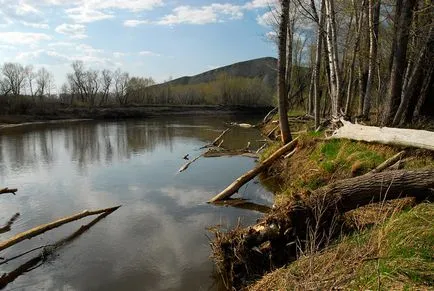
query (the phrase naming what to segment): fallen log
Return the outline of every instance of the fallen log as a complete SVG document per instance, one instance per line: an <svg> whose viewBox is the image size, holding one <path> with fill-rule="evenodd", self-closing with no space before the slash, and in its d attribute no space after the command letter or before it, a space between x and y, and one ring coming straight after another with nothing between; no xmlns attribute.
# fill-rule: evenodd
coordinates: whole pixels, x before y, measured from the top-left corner
<svg viewBox="0 0 434 291"><path fill-rule="evenodd" d="M234 127L249 128L254 128L257 126L255 125L254 125L246 123L242 123L230 122L229 125Z"/></svg>
<svg viewBox="0 0 434 291"><path fill-rule="evenodd" d="M231 207L249 210L256 211L262 213L268 213L271 211L271 207L264 205L259 204L243 199L233 199L232 198L225 200L216 202L215 205L222 206Z"/></svg>
<svg viewBox="0 0 434 291"><path fill-rule="evenodd" d="M367 126L358 124L354 124L348 121L341 119L343 126L336 130L328 139L339 139L344 138L353 140L362 141L373 143L377 143L395 145L409 147L416 147L430 150L434 150L434 132L424 130L420 130L396 128L381 127Z"/></svg>
<svg viewBox="0 0 434 291"><path fill-rule="evenodd" d="M252 152L249 150L242 149L240 150L225 150L227 149L221 150L216 150L210 149L209 151L205 152L202 156L206 158L210 158L228 156L240 156L252 158L256 159L260 156L254 152Z"/></svg>
<svg viewBox="0 0 434 291"><path fill-rule="evenodd" d="M22 264L17 268L10 272L2 275L0 278L0 289L4 288L20 276L25 273L30 271L39 266L51 256L54 252L63 247L69 244L77 239L94 225L117 209L117 208L110 211L105 212L101 214L89 223L80 227L77 231L53 244L48 245L35 248L1 262L1 264L4 264L21 257L31 252L41 249L43 249L40 254L39 254Z"/></svg>
<svg viewBox="0 0 434 291"><path fill-rule="evenodd" d="M271 138L271 136L279 127L279 125L276 126L268 133L266 135L267 138Z"/></svg>
<svg viewBox="0 0 434 291"><path fill-rule="evenodd" d="M264 118L262 122L264 123L262 124L266 124L269 120L271 120L274 114L277 113L278 109L278 107L273 108L271 111L268 112L268 113Z"/></svg>
<svg viewBox="0 0 434 291"><path fill-rule="evenodd" d="M218 137L214 139L214 141L200 148L202 149L211 147L218 146L220 138L221 140L225 134L229 131L230 131L231 128L228 128L222 132Z"/></svg>
<svg viewBox="0 0 434 291"><path fill-rule="evenodd" d="M227 232L215 232L216 238L211 244L214 258L218 268L226 282L231 286L238 288L243 284L260 276L272 269L280 267L295 259L298 251L303 250L306 246L306 239L313 230L318 235L310 242L321 248L322 243L331 239L343 231L344 221L343 216L346 212L371 203L406 197L415 197L418 201L434 198L434 169L424 169L415 171L390 171L341 180L319 189L307 195L297 196L291 201L274 209L257 224L251 227L243 229L237 229Z"/></svg>
<svg viewBox="0 0 434 291"><path fill-rule="evenodd" d="M1 251L26 239L30 239L41 234L65 224L85 217L90 216L106 213L110 213L118 209L120 206L92 211L86 210L80 213L71 216L65 217L50 223L38 226L24 232L20 233L9 239L0 243L0 251Z"/></svg>
<svg viewBox="0 0 434 291"><path fill-rule="evenodd" d="M190 165L196 161L201 157L205 155L206 153L210 151L210 150L207 151L199 155L190 161L184 164L178 171L179 173L184 171L187 170Z"/></svg>
<svg viewBox="0 0 434 291"><path fill-rule="evenodd" d="M0 227L0 234L7 232L11 230L11 227L16 220L17 220L20 215L20 213L17 213L13 215L3 227Z"/></svg>
<svg viewBox="0 0 434 291"><path fill-rule="evenodd" d="M275 161L283 155L294 148L296 146L298 138L297 138L292 141L279 149L269 157L253 169L249 171L234 181L234 182L221 192L210 200L209 199L208 203L212 203L221 200L227 199L238 191L241 186L242 186L271 165Z"/></svg>
<svg viewBox="0 0 434 291"><path fill-rule="evenodd" d="M12 189L5 187L7 188L0 189L0 195L3 194L11 194L15 195L15 193L19 190L15 188L12 188Z"/></svg>
<svg viewBox="0 0 434 291"><path fill-rule="evenodd" d="M374 169L371 171L367 173L369 174L378 173L393 165L401 160L405 153L405 151L402 151L398 153L384 162L382 163Z"/></svg>

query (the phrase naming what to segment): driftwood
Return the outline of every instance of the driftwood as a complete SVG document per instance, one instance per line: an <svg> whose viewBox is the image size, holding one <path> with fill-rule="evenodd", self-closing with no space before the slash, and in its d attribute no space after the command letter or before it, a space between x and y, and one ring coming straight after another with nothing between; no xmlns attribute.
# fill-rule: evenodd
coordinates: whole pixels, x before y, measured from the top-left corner
<svg viewBox="0 0 434 291"><path fill-rule="evenodd" d="M22 264L11 272L4 274L0 277L0 289L2 289L12 282L17 278L23 274L32 270L39 266L51 256L57 250L69 244L78 238L89 229L98 222L110 214L118 208L114 208L111 210L103 213L89 223L80 227L77 231L53 244L38 247L3 261L0 264L4 264L21 257L29 253L37 250L42 249L41 253Z"/></svg>
<svg viewBox="0 0 434 291"><path fill-rule="evenodd" d="M279 125L276 126L268 133L266 135L267 138L271 138L271 136L279 127Z"/></svg>
<svg viewBox="0 0 434 291"><path fill-rule="evenodd" d="M249 210L255 211L263 213L268 213L271 211L271 207L264 205L259 204L252 202L249 201L245 199L241 199L237 198L235 199L231 198L226 200L216 202L215 205L222 206L231 207Z"/></svg>
<svg viewBox="0 0 434 291"><path fill-rule="evenodd" d="M182 172L188 169L189 166L203 156L204 156L212 149L210 149L208 150L203 153L202 153L190 161L184 164L178 171L178 172Z"/></svg>
<svg viewBox="0 0 434 291"><path fill-rule="evenodd" d="M375 202L385 201L408 196L421 200L434 198L434 169L424 169L426 170L409 171L401 170L378 173L356 177L335 182L319 189L306 196L295 196L294 200L275 209L254 226L244 229L236 229L227 233L216 232L216 240L212 242L213 256L221 273L226 281L238 287L244 282L254 279L275 268L281 267L296 257L297 251L304 248L308 234L314 228L318 236L314 242L318 246L325 241L334 237L343 231L344 220L342 218L344 213L362 206Z"/></svg>
<svg viewBox="0 0 434 291"><path fill-rule="evenodd" d="M278 109L276 106L275 108L274 108L270 111L268 113L264 118L263 120L263 124L264 124L271 120L272 119L274 114L277 113Z"/></svg>
<svg viewBox="0 0 434 291"><path fill-rule="evenodd" d="M343 126L336 130L330 138L333 139L338 139L343 138L361 141L378 143L410 147L416 147L430 150L434 150L434 132L424 130L404 129L399 128L377 127L354 124L348 121L341 119Z"/></svg>
<svg viewBox="0 0 434 291"><path fill-rule="evenodd" d="M202 149L212 147L218 146L219 144L219 140L222 139L225 134L229 131L230 131L231 128L228 128L222 132L218 137L214 139L214 141L200 148Z"/></svg>
<svg viewBox="0 0 434 291"><path fill-rule="evenodd" d="M86 210L80 213L71 216L65 217L50 223L38 226L27 231L20 233L9 239L0 243L0 251L1 251L26 239L30 239L41 234L50 230L58 227L65 224L88 216L96 215L106 213L110 213L118 209L120 206L92 211Z"/></svg>
<svg viewBox="0 0 434 291"><path fill-rule="evenodd" d="M248 172L237 179L230 185L225 189L209 201L207 202L212 203L221 200L227 199L238 191L242 186L271 165L275 161L283 155L294 148L297 142L298 138L297 138L292 141L279 149L269 157L253 169Z"/></svg>
<svg viewBox="0 0 434 291"><path fill-rule="evenodd" d="M405 154L405 151L402 151L398 153L384 162L368 173L369 174L377 173L381 172L389 167L390 167L401 160Z"/></svg>
<svg viewBox="0 0 434 291"><path fill-rule="evenodd" d="M244 149L238 150L217 149L211 149L201 155L206 158L210 158L228 156L240 156L252 158L256 159L260 157L259 156L258 154L249 150Z"/></svg>
<svg viewBox="0 0 434 291"><path fill-rule="evenodd" d="M241 123L231 122L230 121L229 126L237 127L246 128L254 128L258 126L246 123Z"/></svg>
<svg viewBox="0 0 434 291"><path fill-rule="evenodd" d="M17 213L13 215L3 227L0 227L0 234L10 231L13 224L18 218L20 214L21 213Z"/></svg>
<svg viewBox="0 0 434 291"><path fill-rule="evenodd" d="M5 187L7 188L0 189L0 195L3 194L11 194L15 195L15 193L19 190L15 188L12 188L12 189Z"/></svg>

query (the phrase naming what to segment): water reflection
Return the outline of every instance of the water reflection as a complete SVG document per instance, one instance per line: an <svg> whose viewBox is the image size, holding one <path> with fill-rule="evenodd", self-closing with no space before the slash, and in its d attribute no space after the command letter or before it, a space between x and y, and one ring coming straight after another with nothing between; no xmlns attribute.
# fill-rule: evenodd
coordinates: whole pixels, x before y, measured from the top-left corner
<svg viewBox="0 0 434 291"><path fill-rule="evenodd" d="M206 201L235 178L253 166L253 161L248 158L232 157L200 159L180 175L176 172L185 161L181 158L186 154L197 155L200 147L214 139L224 128L225 119L201 118L178 118L180 119L119 122L92 122L32 128L16 128L0 132L0 185L20 188L16 196L0 197L0 225L4 223L17 212L21 213L9 232L0 235L1 241L21 231L85 209L94 209L123 204L121 208L98 224L62 250L56 259L18 278L7 287L23 290L59 290L218 290L220 284L213 279L213 265L208 258L210 251L205 229L211 225L220 224L229 226L236 224L239 216L246 223L254 222L261 214L257 211L207 205ZM71 233L90 219L63 226L57 230L15 246L0 253L1 257L9 257L38 246L55 242ZM225 137L225 145L230 148L242 148L250 141L261 139L257 131L237 128ZM272 197L258 185L251 183L240 190L242 197L252 199L260 204L271 205ZM0 273L9 272L32 257L28 257L0 266Z"/></svg>

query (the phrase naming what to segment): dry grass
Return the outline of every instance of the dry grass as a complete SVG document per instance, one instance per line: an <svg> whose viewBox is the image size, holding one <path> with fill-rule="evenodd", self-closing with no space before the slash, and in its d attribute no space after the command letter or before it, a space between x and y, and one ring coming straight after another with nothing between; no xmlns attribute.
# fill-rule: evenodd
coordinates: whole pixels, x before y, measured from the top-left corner
<svg viewBox="0 0 434 291"><path fill-rule="evenodd" d="M434 220L434 204L421 204L406 212L396 212L387 220L385 215L372 229L342 238L340 242L325 250L302 257L288 266L277 270L265 276L248 290L314 290L336 289L359 290L434 290Z"/></svg>

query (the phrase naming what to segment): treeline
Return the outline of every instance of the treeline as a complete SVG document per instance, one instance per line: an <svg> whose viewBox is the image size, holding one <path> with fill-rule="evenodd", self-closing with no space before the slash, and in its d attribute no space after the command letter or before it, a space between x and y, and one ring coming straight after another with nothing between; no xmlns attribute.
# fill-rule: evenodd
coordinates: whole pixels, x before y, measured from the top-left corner
<svg viewBox="0 0 434 291"><path fill-rule="evenodd" d="M232 77L226 74L221 74L215 81L191 85L176 85L168 83L158 84L151 78L139 77L130 77L129 73L118 70L112 71L105 69L101 71L86 68L82 61L74 61L71 66L72 72L67 74L66 81L60 88L56 88L53 74L43 67L36 71L32 66L24 66L18 63L6 63L1 66L0 89L0 103L3 113L14 113L23 114L35 107L42 108L49 106L79 106L96 107L103 106L154 105L244 105L248 106L259 105L268 105L272 103L273 90L259 78L252 78Z"/></svg>
<svg viewBox="0 0 434 291"><path fill-rule="evenodd" d="M321 116L337 118L344 116L367 120L373 123L396 126L412 122L423 115L434 115L433 89L434 47L434 7L430 1L416 0L364 0L360 1L326 0L317 1L303 0L281 0L272 12L274 16L269 19L270 26L274 28L276 37L275 41L279 47L279 73L283 82L279 88L282 98L280 106L284 112L291 108L293 93L297 90L291 68L296 58L293 53L299 51L296 42L303 38L303 59L310 69L307 92L303 95L303 103L308 114L316 117L318 126Z"/></svg>

